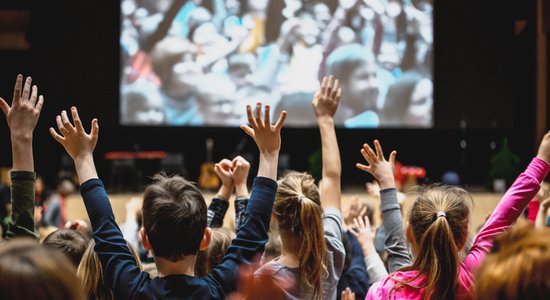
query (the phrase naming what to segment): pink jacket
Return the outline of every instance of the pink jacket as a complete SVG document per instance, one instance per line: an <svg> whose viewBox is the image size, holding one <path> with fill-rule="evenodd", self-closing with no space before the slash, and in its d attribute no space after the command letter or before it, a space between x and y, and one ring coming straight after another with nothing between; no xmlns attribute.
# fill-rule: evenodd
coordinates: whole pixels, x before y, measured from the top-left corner
<svg viewBox="0 0 550 300"><path fill-rule="evenodd" d="M546 176L550 169L550 165L543 160L534 157L524 173L520 174L514 183L505 194L476 238L469 253L460 265L459 276L459 287L457 299L472 299L472 289L475 283L475 272L477 268L481 263L492 246L494 237L499 234L505 231L515 222L531 199L536 195L540 187L540 184ZM397 282L393 279L405 280L413 278L417 275L418 271L410 271L402 272L398 271L393 273L372 285L368 292L366 299L421 299L426 291L425 288L419 289L414 289L406 287L402 287L392 291L392 289ZM419 285L424 280L425 276L421 276L411 283L411 285Z"/></svg>

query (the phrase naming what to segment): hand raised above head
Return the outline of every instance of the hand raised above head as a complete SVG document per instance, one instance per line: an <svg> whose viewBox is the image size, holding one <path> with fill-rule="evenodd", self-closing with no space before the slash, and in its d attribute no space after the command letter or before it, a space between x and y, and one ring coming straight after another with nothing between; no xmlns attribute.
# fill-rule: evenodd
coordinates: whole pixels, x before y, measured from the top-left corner
<svg viewBox="0 0 550 300"><path fill-rule="evenodd" d="M341 90L339 86L339 79L334 80L333 76L326 77L326 75L322 81L320 89L314 96L312 103L312 105L316 115L318 118L324 116L333 117L336 111L339 104L341 94Z"/></svg>
<svg viewBox="0 0 550 300"><path fill-rule="evenodd" d="M383 189L391 187L395 187L395 183L393 171L394 166L395 162L395 158L397 153L396 151L392 151L389 157L389 161L385 159L381 146L378 140L375 140L374 143L376 150L376 154L369 145L365 143L361 149L361 153L364 158L368 163L368 166L357 162L356 167L359 169L369 173L374 176L376 180L380 183L380 188Z"/></svg>
<svg viewBox="0 0 550 300"><path fill-rule="evenodd" d="M233 172L232 176L235 183L235 185L244 184L246 184L247 179L250 168L250 164L247 160L240 156L237 156L232 160Z"/></svg>
<svg viewBox="0 0 550 300"><path fill-rule="evenodd" d="M232 164L231 160L226 159L222 159L222 160L214 165L214 170L218 176L221 180L223 185L232 187L234 183L232 175L233 175Z"/></svg>
<svg viewBox="0 0 550 300"><path fill-rule="evenodd" d="M16 80L11 108L4 99L0 98L0 106L6 117L12 136L18 136L31 138L33 130L36 126L43 105L44 99L42 95L38 96L38 89L36 85L31 87L32 79L28 76L23 87L23 76L19 74Z"/></svg>
<svg viewBox="0 0 550 300"><path fill-rule="evenodd" d="M278 154L281 144L280 132L287 114L286 110L281 113L278 120L275 125L271 124L270 117L270 106L266 104L263 118L261 115L262 109L262 103L258 101L253 115L251 105L246 106L248 119L250 125L241 125L240 128L244 130L246 134L253 138L262 154Z"/></svg>
<svg viewBox="0 0 550 300"><path fill-rule="evenodd" d="M62 111L61 114L56 117L56 121L58 129L61 134L59 134L51 127L49 128L52 137L62 145L73 160L77 161L77 159L92 155L98 140L99 127L97 118L92 120L90 134L85 132L76 107L71 108L72 117L74 125L70 122L66 111Z"/></svg>
<svg viewBox="0 0 550 300"><path fill-rule="evenodd" d="M550 131L543 136L543 137L539 146L538 150L537 157L545 161L550 164Z"/></svg>

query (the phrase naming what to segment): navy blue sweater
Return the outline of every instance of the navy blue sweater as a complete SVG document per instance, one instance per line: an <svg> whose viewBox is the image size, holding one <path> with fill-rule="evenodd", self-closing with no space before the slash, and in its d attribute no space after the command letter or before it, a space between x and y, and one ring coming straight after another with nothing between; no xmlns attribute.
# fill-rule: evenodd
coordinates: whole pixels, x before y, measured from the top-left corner
<svg viewBox="0 0 550 300"><path fill-rule="evenodd" d="M237 289L239 264L248 263L261 254L267 241L271 214L277 186L276 182L268 178L258 177L254 180L252 192L245 214L245 222L239 231L236 238L228 249L220 265L214 269L212 273L202 278L185 275L172 275L151 279L148 273L140 271L115 220L109 201L102 182L98 179L91 179L82 184L80 188L93 230L93 235L96 243L95 250L98 255L102 265L106 283L113 290L116 299L223 299Z"/></svg>

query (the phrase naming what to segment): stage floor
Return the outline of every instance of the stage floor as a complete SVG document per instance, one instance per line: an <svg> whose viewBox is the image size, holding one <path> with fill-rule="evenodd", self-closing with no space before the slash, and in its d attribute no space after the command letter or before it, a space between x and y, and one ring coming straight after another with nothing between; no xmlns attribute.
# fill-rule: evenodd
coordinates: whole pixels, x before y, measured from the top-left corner
<svg viewBox="0 0 550 300"><path fill-rule="evenodd" d="M474 207L471 220L470 233L473 234L478 227L485 222L486 217L496 206L502 196L502 193L479 192L472 193L474 201ZM122 224L126 218L126 203L133 197L141 197L141 194L133 194L129 193L119 194L118 193L109 195L117 223ZM86 211L80 195L75 193L66 200L67 214L68 219L87 219ZM375 226L380 225L379 208L379 199L376 197L372 197L360 191L347 191L342 196L342 207L347 206L354 197L360 197L360 199L371 203L375 208ZM233 227L234 213L233 203L230 201L230 207L224 221L227 226ZM209 192L203 192L208 203L215 193ZM412 198L405 196L405 204Z"/></svg>

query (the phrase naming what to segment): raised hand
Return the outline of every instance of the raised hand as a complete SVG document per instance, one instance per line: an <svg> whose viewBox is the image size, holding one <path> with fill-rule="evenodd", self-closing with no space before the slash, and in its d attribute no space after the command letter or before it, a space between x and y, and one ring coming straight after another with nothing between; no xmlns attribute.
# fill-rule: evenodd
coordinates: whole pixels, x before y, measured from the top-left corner
<svg viewBox="0 0 550 300"><path fill-rule="evenodd" d="M377 252L374 245L375 234L371 228L369 219L365 216L366 217L359 217L354 219L355 227L350 230L351 234L356 237L364 252L365 256L372 254Z"/></svg>
<svg viewBox="0 0 550 300"><path fill-rule="evenodd" d="M36 126L43 105L44 99L42 95L38 96L38 89L36 85L31 87L32 79L28 76L23 87L23 76L19 74L16 80L11 108L4 99L0 98L0 106L6 117L12 137L31 139L33 130Z"/></svg>
<svg viewBox="0 0 550 300"><path fill-rule="evenodd" d="M538 149L537 157L545 161L550 164L550 132L549 130L543 137Z"/></svg>
<svg viewBox="0 0 550 300"><path fill-rule="evenodd" d="M376 149L376 154L369 145L365 143L361 149L361 153L366 161L368 162L368 166L357 162L356 167L373 175L380 185L381 189L391 188L395 188L395 181L393 171L395 159L397 153L395 150L390 153L389 160L385 159L381 146L378 140L374 140L374 145Z"/></svg>
<svg viewBox="0 0 550 300"><path fill-rule="evenodd" d="M351 200L350 204L344 208L343 213L344 220L343 224L345 229L349 231L349 228L353 227L354 223L353 223L355 218L362 216L367 212L367 206L364 202L360 201L360 197L356 196L351 199Z"/></svg>
<svg viewBox="0 0 550 300"><path fill-rule="evenodd" d="M214 170L220 179L222 183L219 192L218 190L218 195L222 197L226 200L229 200L234 187L234 181L232 177L233 173L232 168L232 162L227 159L222 159L219 163L214 164Z"/></svg>
<svg viewBox="0 0 550 300"><path fill-rule="evenodd" d="M354 291L353 293L349 287L347 289L342 292L342 296L341 299L344 300L354 300L356 299Z"/></svg>
<svg viewBox="0 0 550 300"><path fill-rule="evenodd" d="M71 112L74 125L71 123L65 110L62 111L61 114L56 116L56 121L58 129L61 135L56 132L53 127L50 127L50 132L53 138L61 144L74 161L78 160L80 158L92 155L98 140L99 127L97 119L92 120L90 135L84 129L76 107L72 107Z"/></svg>
<svg viewBox="0 0 550 300"><path fill-rule="evenodd" d="M312 103L317 118L324 117L328 117L332 118L336 112L340 99L341 94L341 90L339 87L339 79L334 80L333 76L326 77L326 75L322 81L320 90L315 94Z"/></svg>
<svg viewBox="0 0 550 300"><path fill-rule="evenodd" d="M264 117L261 116L262 104L258 101L253 115L251 105L246 106L248 119L250 126L246 125L241 125L240 128L244 130L246 134L253 138L262 154L278 154L280 149L281 143L280 132L287 114L286 111L281 112L278 120L275 125L271 124L270 117L270 106L266 104L265 108Z"/></svg>
<svg viewBox="0 0 550 300"><path fill-rule="evenodd" d="M250 164L247 160L240 156L236 156L232 161L233 169L232 177L235 185L235 191L238 196L247 196L248 194L247 181L248 175L250 168Z"/></svg>

